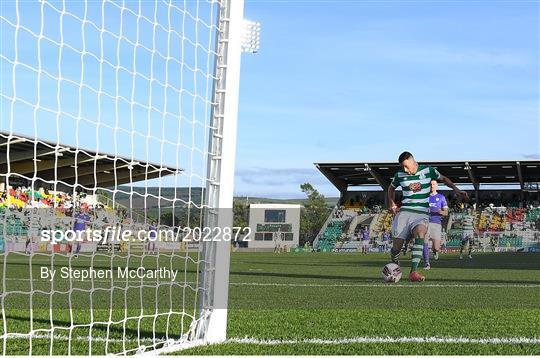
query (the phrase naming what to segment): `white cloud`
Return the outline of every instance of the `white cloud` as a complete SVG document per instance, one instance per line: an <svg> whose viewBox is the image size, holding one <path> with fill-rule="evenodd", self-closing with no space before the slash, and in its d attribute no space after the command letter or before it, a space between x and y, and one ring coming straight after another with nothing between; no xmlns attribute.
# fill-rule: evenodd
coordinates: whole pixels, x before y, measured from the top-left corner
<svg viewBox="0 0 540 358"><path fill-rule="evenodd" d="M269 168L253 167L251 168L240 169L236 171L236 184L235 195L244 195L261 197L282 198L303 198L304 196L300 189L301 184L308 182L315 186L321 192L326 195L335 196L339 195L333 185L315 168Z"/></svg>

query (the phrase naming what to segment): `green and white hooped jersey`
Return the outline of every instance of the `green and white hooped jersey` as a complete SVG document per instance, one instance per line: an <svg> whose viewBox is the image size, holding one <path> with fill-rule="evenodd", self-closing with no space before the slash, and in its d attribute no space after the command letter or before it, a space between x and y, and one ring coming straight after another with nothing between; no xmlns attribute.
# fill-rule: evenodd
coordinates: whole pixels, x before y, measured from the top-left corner
<svg viewBox="0 0 540 358"><path fill-rule="evenodd" d="M466 232L474 232L474 216L469 215L465 215L463 219L463 231Z"/></svg>
<svg viewBox="0 0 540 358"><path fill-rule="evenodd" d="M429 215L430 211L429 202L429 198L431 190L430 185L431 180L438 180L441 175L435 168L423 165L419 165L417 171L414 175L410 175L403 171L400 171L396 173L392 181L391 185L396 188L401 186L403 193L402 205L400 210Z"/></svg>

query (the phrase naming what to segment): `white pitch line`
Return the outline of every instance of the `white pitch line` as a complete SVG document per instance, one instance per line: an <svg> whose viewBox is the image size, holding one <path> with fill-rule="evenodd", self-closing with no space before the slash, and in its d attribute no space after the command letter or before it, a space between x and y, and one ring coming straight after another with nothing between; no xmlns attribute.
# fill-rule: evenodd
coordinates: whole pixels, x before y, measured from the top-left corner
<svg viewBox="0 0 540 358"><path fill-rule="evenodd" d="M524 344L540 345L540 338L530 337L499 337L479 338L457 337L402 337L380 336L372 337L358 337L329 339L319 338L293 339L261 339L249 337L234 337L226 340L222 344L230 343L243 344L272 345L295 344L316 344L329 345L352 344L379 343L452 343L457 344L461 343L478 344L507 344L511 345ZM70 340L83 341L88 341L116 343L137 341L137 337L128 337L125 339L100 337L78 336L73 336ZM138 341L145 342L167 343L171 344L176 341L170 339L168 340L163 337L154 339L148 338L142 338ZM29 334L10 333L6 336L0 336L0 338L15 339L29 339ZM36 334L31 336L34 339L51 339L50 335L46 334ZM69 336L59 335L54 335L52 340L66 341L70 339ZM186 344L190 343L185 341Z"/></svg>

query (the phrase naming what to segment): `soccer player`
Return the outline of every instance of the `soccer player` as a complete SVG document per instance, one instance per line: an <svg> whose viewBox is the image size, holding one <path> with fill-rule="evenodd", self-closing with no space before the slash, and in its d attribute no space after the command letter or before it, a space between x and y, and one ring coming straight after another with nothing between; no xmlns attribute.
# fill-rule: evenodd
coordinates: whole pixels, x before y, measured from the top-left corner
<svg viewBox="0 0 540 358"><path fill-rule="evenodd" d="M274 253L281 253L281 242L280 238L281 238L280 232L275 232L277 233L273 233L274 247Z"/></svg>
<svg viewBox="0 0 540 358"><path fill-rule="evenodd" d="M493 251L493 254L496 250L497 244L496 240L494 236L491 236L489 241L490 243L490 247L492 253Z"/></svg>
<svg viewBox="0 0 540 358"><path fill-rule="evenodd" d="M28 226L27 235L27 239L25 245L25 253L29 254L32 252L34 243L39 240L39 236L41 225L40 217L37 211L41 209L32 208L29 214L30 216L27 222L27 228Z"/></svg>
<svg viewBox="0 0 540 358"><path fill-rule="evenodd" d="M152 254L155 253L157 236L157 226L155 221L152 221L151 225L149 227L148 236L147 241L148 239L147 246L147 252Z"/></svg>
<svg viewBox="0 0 540 358"><path fill-rule="evenodd" d="M387 231L383 231L381 238L381 242L380 249L382 252L386 252L388 248L388 246L390 239L390 233Z"/></svg>
<svg viewBox="0 0 540 358"><path fill-rule="evenodd" d="M443 229L441 235L441 251L446 254L447 252L447 234L446 230Z"/></svg>
<svg viewBox="0 0 540 358"><path fill-rule="evenodd" d="M445 196L437 192L438 183L435 179L430 182L431 188L431 193L429 197L430 216L426 243L425 241L423 251L424 265L424 269L430 269L429 256L429 240L433 241L432 248L435 260L438 260L441 247L442 231L442 224L443 216L447 216L449 211L447 202Z"/></svg>
<svg viewBox="0 0 540 358"><path fill-rule="evenodd" d="M90 223L90 217L87 212L88 208L82 206L78 213L74 215L74 224L73 231L77 233L77 238L80 236L85 236L86 225ZM75 245L75 252L74 257L77 258L81 248L81 242L77 240Z"/></svg>
<svg viewBox="0 0 540 358"><path fill-rule="evenodd" d="M468 258L472 260L472 254L471 256L473 246L474 236L475 231L474 226L474 216L467 212L463 218L463 229L460 247L460 260L463 259L463 252L468 245Z"/></svg>
<svg viewBox="0 0 540 358"><path fill-rule="evenodd" d="M362 234L361 232L362 238L362 253L367 254L368 254L370 241L370 236L369 229L366 225L362 230Z"/></svg>
<svg viewBox="0 0 540 358"><path fill-rule="evenodd" d="M409 280L413 282L425 281L425 277L418 272L418 267L422 256L424 241L427 231L430 211L429 204L430 184L431 180L440 180L447 186L453 189L455 193L461 196L467 197L467 193L458 189L451 180L441 174L434 168L418 164L413 156L410 152L404 152L400 154L398 161L403 169L396 173L388 189L387 194L389 208L396 214L393 223L393 246L391 250L391 261L399 265L399 256L405 240L411 235L414 239L414 244L412 254L412 265ZM403 197L402 204L398 214L398 208L395 202L395 189L401 187L403 191Z"/></svg>

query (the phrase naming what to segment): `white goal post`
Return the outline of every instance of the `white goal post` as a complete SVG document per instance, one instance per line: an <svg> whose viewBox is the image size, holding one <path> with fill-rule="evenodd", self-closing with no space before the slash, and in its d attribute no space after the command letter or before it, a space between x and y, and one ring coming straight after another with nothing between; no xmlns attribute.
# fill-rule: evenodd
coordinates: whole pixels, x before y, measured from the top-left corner
<svg viewBox="0 0 540 358"><path fill-rule="evenodd" d="M232 214L235 166L238 102L242 38L244 32L243 11L243 1L236 1L230 0L227 7L222 8L220 16L223 27L223 36L218 38L218 60L216 66L216 74L217 80L214 84L214 105L212 113L212 128L209 150L208 184L206 194L209 205L205 227L232 227L233 218ZM222 240L215 242L209 242L204 245L204 259L207 264L201 280L202 287L213 287L205 293L201 305L201 312L207 318L201 322L198 332L198 338L209 343L215 343L225 341L226 335L229 274L230 242Z"/></svg>
<svg viewBox="0 0 540 358"><path fill-rule="evenodd" d="M3 355L84 355L164 353L208 343L217 343L226 340L229 275L230 242L223 237L224 228L232 228L233 197L241 51L258 52L260 24L243 20L244 0L156 0L146 1L100 0L24 1L0 2L0 260L0 350ZM144 244L137 242L137 235L150 232L177 235L187 229L220 229L216 240L196 243L179 240ZM92 243L88 232L80 243L69 242L67 232L109 231L128 237L120 244ZM105 272L82 281L71 273L95 269ZM117 277L115 272L142 271L154 272L155 276ZM60 280L53 270L70 273ZM51 231L50 241L43 242L44 231ZM160 277L162 270L170 273L170 277ZM56 245L51 241L66 233Z"/></svg>

